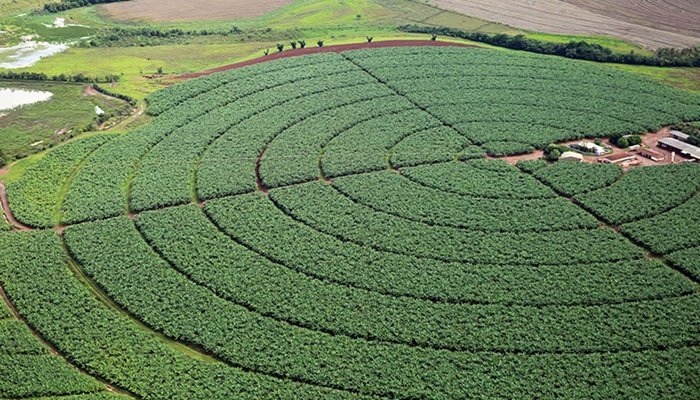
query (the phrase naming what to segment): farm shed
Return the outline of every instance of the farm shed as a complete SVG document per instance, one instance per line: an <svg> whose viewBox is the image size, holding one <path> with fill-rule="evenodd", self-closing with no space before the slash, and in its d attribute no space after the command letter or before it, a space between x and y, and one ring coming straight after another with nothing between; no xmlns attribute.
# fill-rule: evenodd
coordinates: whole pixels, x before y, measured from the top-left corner
<svg viewBox="0 0 700 400"><path fill-rule="evenodd" d="M611 164L614 164L626 162L634 160L636 156L628 153L616 153L618 154L613 154L609 156L602 159L603 162Z"/></svg>
<svg viewBox="0 0 700 400"><path fill-rule="evenodd" d="M654 161L660 161L665 159L665 155L661 153L648 149L640 148L637 153L639 155L650 159Z"/></svg>
<svg viewBox="0 0 700 400"><path fill-rule="evenodd" d="M569 151L565 151L567 152L562 153L559 158L558 160L561 161L567 161L582 162L583 160L583 155L579 153Z"/></svg>
<svg viewBox="0 0 700 400"><path fill-rule="evenodd" d="M687 140L690 135L684 133L676 130L671 130L670 133L673 137L674 138L681 141L687 141Z"/></svg>
<svg viewBox="0 0 700 400"><path fill-rule="evenodd" d="M700 148L697 147L676 139L672 138L664 138L659 140L658 146L662 148L678 152L685 156L698 160L700 160Z"/></svg>
<svg viewBox="0 0 700 400"><path fill-rule="evenodd" d="M578 143L578 147L584 149L589 152L593 153L596 155L601 155L605 154L607 150L603 147L591 142L583 141Z"/></svg>

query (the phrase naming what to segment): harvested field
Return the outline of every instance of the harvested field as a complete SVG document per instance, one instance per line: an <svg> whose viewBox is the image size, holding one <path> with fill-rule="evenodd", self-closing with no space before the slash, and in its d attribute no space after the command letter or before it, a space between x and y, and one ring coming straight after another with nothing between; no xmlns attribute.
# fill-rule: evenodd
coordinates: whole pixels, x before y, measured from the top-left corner
<svg viewBox="0 0 700 400"><path fill-rule="evenodd" d="M688 0L532 0L525 2L514 0L432 0L439 7L460 12L471 16L494 21L529 30L561 34L601 35L625 39L651 48L666 47L689 47L700 43L700 2Z"/></svg>
<svg viewBox="0 0 700 400"><path fill-rule="evenodd" d="M209 0L205 4L184 0L133 0L128 2L113 3L101 6L101 11L106 14L109 18L120 21L178 22L208 20L220 20L250 18L261 16L293 1L294 0Z"/></svg>

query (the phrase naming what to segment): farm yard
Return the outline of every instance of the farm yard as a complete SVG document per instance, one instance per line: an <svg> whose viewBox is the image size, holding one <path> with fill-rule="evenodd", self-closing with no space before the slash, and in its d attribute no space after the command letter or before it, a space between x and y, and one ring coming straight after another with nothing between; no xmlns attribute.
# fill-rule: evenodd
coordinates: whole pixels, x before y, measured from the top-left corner
<svg viewBox="0 0 700 400"><path fill-rule="evenodd" d="M668 47L692 47L700 42L700 3L692 0L675 0L671 1L649 0L534 0L527 1L508 0L431 0L431 2L444 9L453 10L475 17L498 22L518 28L541 32L575 35L589 35L622 38L649 48Z"/></svg>
<svg viewBox="0 0 700 400"><path fill-rule="evenodd" d="M130 132L92 135L54 148L8 186L9 207L25 232L0 232L0 278L10 306L0 309L0 372L12 370L10 385L0 384L0 397L19 398L81 394L79 399L378 398L409 399L480 398L694 398L700 389L700 303L699 232L700 166L686 163L623 170L618 165L526 161L514 166L495 158L531 152L554 142L657 131L663 126L700 119L700 97L628 73L562 58L479 48L422 46L328 52L263 62L189 80L147 96L152 122ZM30 370L51 370L63 385L34 380L17 385ZM12 354L4 350L10 342L26 346Z"/></svg>

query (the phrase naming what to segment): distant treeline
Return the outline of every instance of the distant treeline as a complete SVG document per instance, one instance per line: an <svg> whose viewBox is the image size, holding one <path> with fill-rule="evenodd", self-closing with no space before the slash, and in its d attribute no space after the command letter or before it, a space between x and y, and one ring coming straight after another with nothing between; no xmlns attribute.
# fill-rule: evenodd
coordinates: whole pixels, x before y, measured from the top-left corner
<svg viewBox="0 0 700 400"><path fill-rule="evenodd" d="M129 105L133 106L137 103L135 99L127 95L112 92L102 87L95 83L92 86L96 91L106 95L112 97L126 101Z"/></svg>
<svg viewBox="0 0 700 400"><path fill-rule="evenodd" d="M245 32L236 26L233 26L229 29L209 30L205 29L201 30L185 30L177 28L171 29L157 29L145 27L141 28L113 28L101 30L93 37L87 40L80 42L79 46L89 47L142 46L159 45L173 43L177 43L185 39L207 36L218 36L241 35ZM271 28L266 30L246 32L258 35L271 33Z"/></svg>
<svg viewBox="0 0 700 400"><path fill-rule="evenodd" d="M40 9L36 11L41 12L55 13L64 11L76 8L83 7L91 5L102 4L125 1L130 1L128 0L62 0L62 1L51 3L46 4Z"/></svg>
<svg viewBox="0 0 700 400"><path fill-rule="evenodd" d="M0 79L13 80L44 81L64 82L87 83L107 82L106 83L119 81L120 77L119 75L106 75L102 77L90 77L83 74L71 75L63 74L50 76L44 73L34 72L24 72L0 71Z"/></svg>
<svg viewBox="0 0 700 400"><path fill-rule="evenodd" d="M659 48L651 55L644 55L633 52L623 54L615 53L611 50L600 45L583 41L573 41L566 43L556 43L537 40L520 35L495 34L491 35L478 32L470 32L444 27L433 27L413 25L398 26L399 31L414 33L422 33L460 38L511 49L551 55L556 55L576 59L603 62L666 67L700 67L700 47L680 49L670 48Z"/></svg>

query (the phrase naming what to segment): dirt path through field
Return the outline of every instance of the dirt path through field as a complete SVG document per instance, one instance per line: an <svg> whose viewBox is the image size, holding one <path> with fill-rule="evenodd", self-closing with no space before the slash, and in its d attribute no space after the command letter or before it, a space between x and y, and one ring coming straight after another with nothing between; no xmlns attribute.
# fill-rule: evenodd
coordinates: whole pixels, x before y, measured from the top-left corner
<svg viewBox="0 0 700 400"><path fill-rule="evenodd" d="M700 1L693 0L500 0L430 0L440 8L452 10L471 16L533 31L561 34L606 36L624 39L650 48L667 47L690 47L700 43Z"/></svg>
<svg viewBox="0 0 700 400"><path fill-rule="evenodd" d="M20 223L14 217L9 206L9 204L6 193L6 189L4 183L0 182L0 202L6 218L8 222L16 226L18 229L26 231L32 230L33 228Z"/></svg>
<svg viewBox="0 0 700 400"><path fill-rule="evenodd" d="M354 43L350 44L334 45L319 47L314 44L308 44L309 47L287 50L281 52L271 49L273 52L266 56L199 72L180 75L177 79L190 79L215 73L242 67L268 61L291 57L313 54L328 52L341 52L362 49L393 47L418 46L450 46L463 47L482 48L478 46L460 43L425 40L390 40L367 43Z"/></svg>

